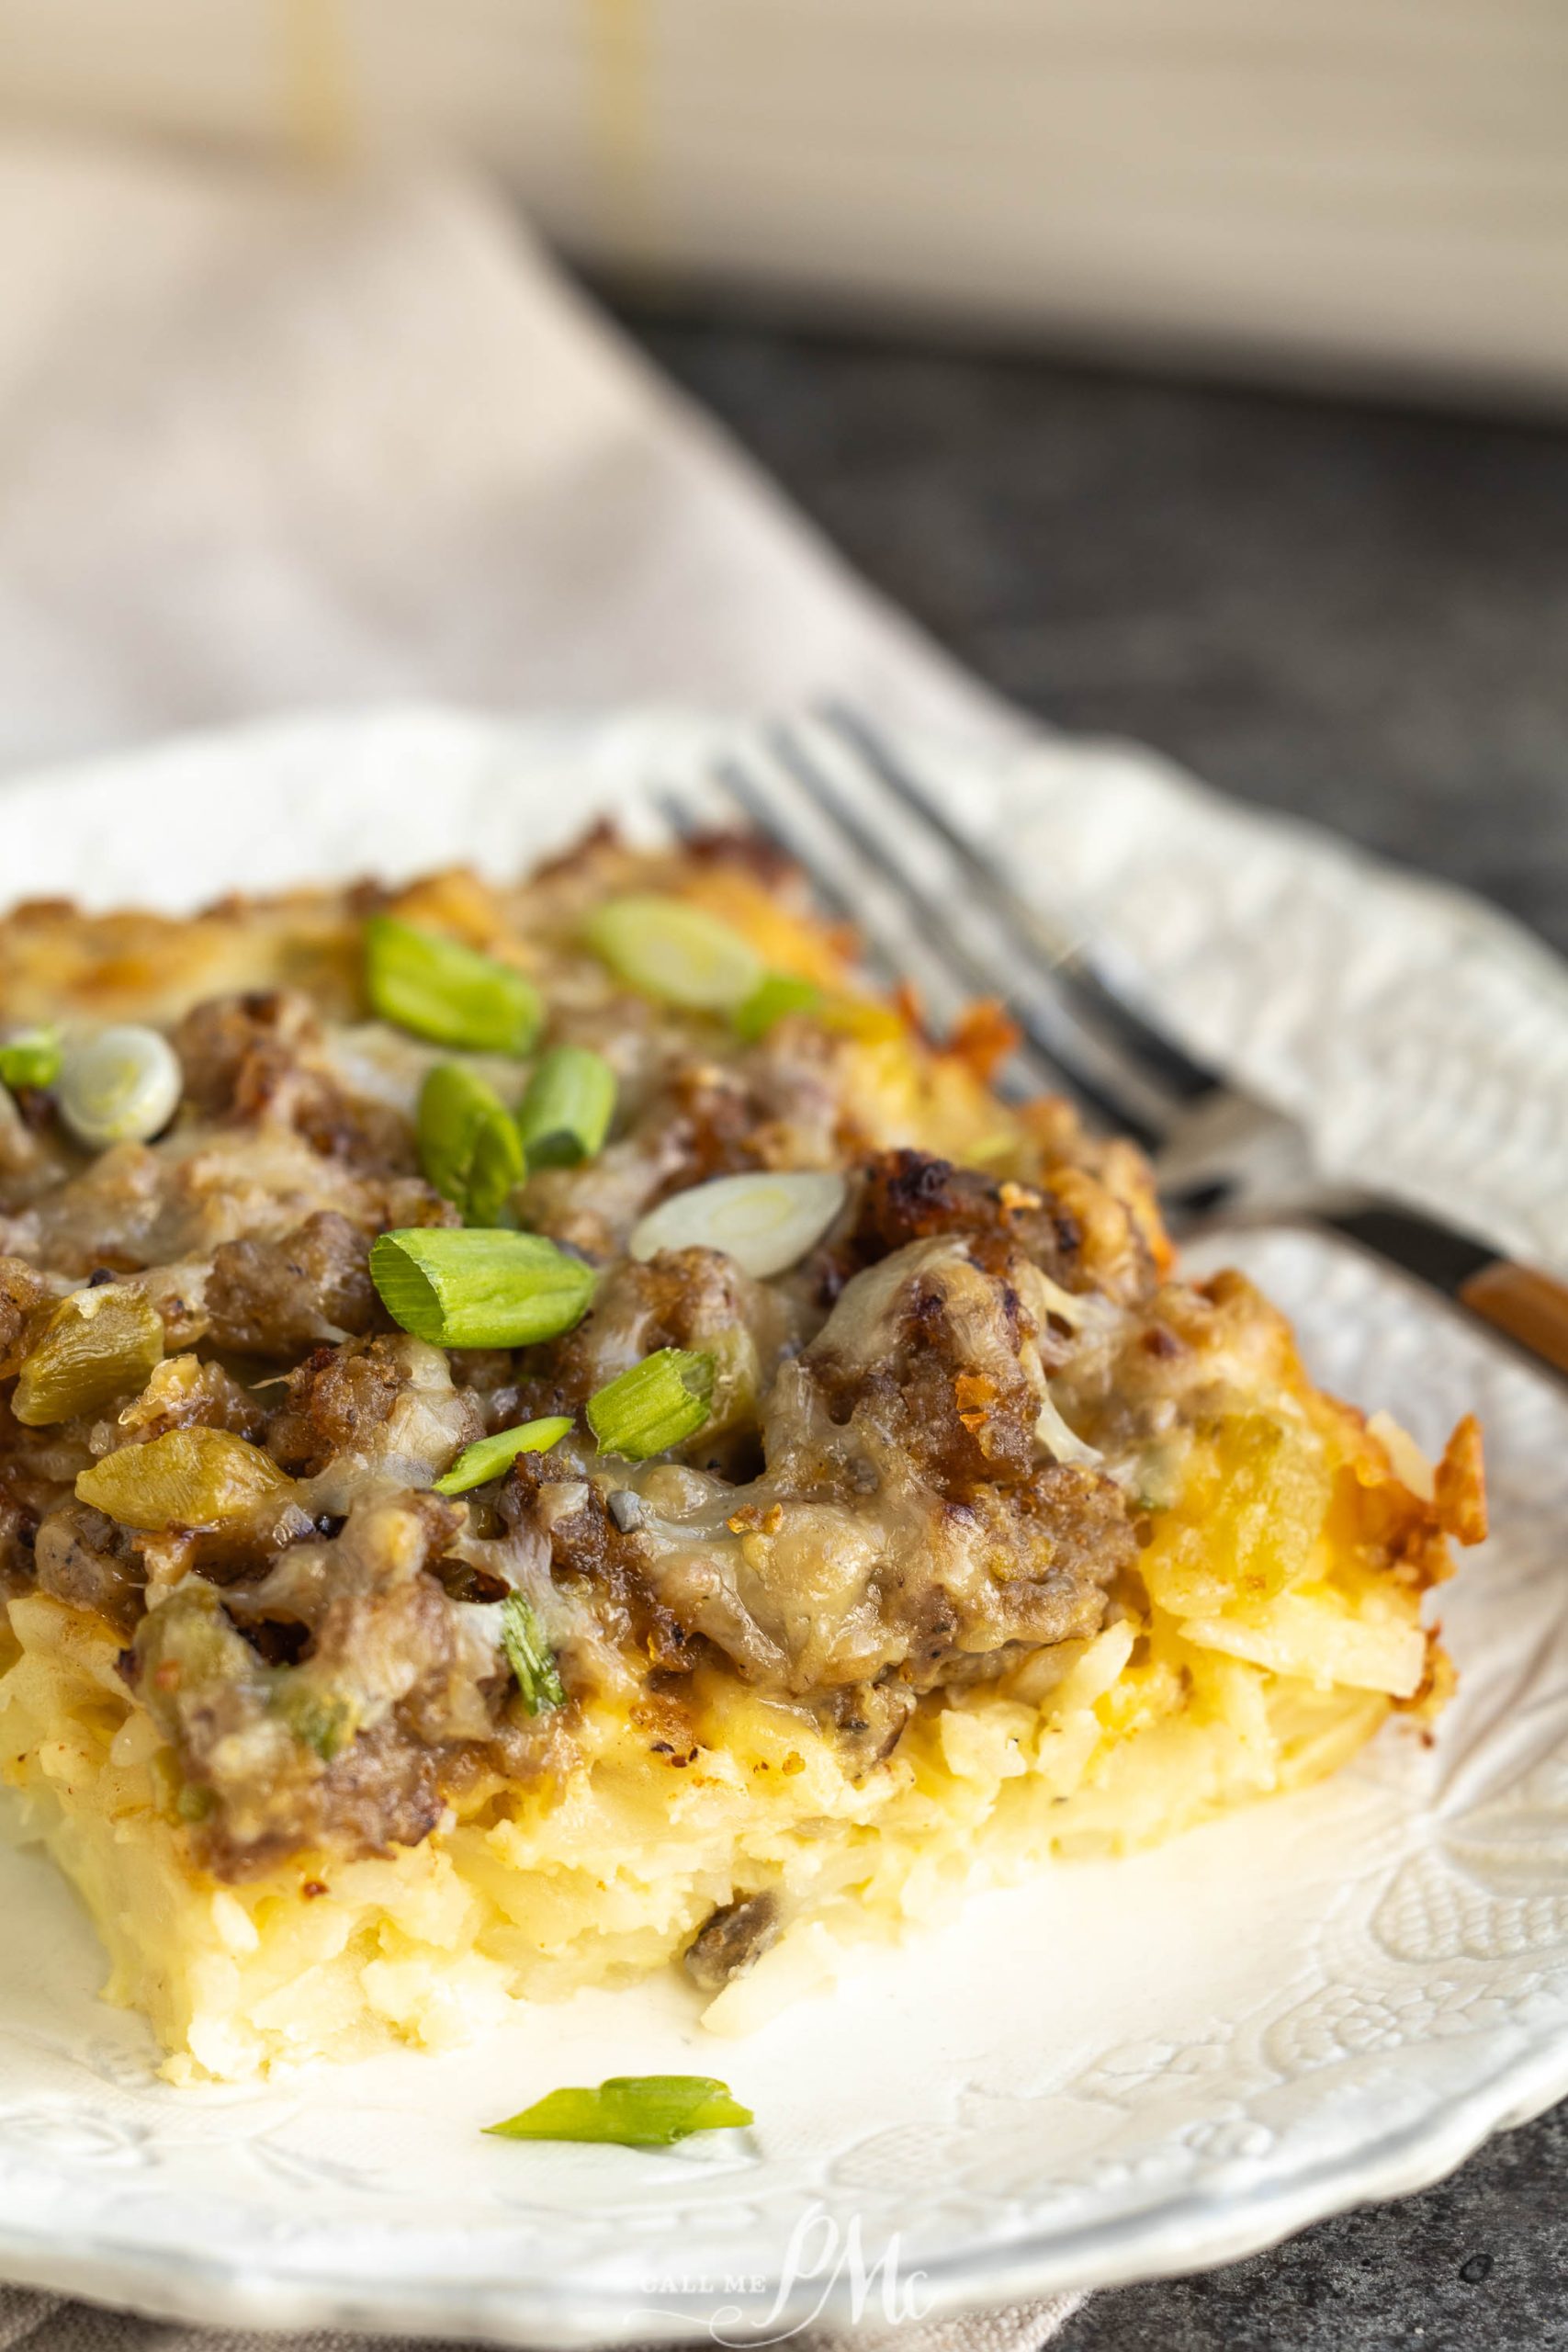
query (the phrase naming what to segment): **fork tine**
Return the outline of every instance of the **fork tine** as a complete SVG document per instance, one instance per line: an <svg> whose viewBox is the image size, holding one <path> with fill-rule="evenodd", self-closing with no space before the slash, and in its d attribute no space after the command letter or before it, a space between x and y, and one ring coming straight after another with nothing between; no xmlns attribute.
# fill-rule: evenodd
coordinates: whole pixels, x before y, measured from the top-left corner
<svg viewBox="0 0 1568 2352"><path fill-rule="evenodd" d="M819 718L857 757L859 772L882 787L906 816L933 831L970 881L1026 946L1037 967L1051 974L1055 990L1078 1023L1124 1063L1130 1058L1141 1076L1181 1106L1215 1089L1218 1077L1141 1016L1102 977L1083 947L1015 889L995 863L982 854L919 782L887 740L852 709L833 703L823 707Z"/></svg>
<svg viewBox="0 0 1568 2352"><path fill-rule="evenodd" d="M701 832L705 822L704 815L691 797L666 784L656 788L650 797L671 831L682 842L689 841Z"/></svg>
<svg viewBox="0 0 1568 2352"><path fill-rule="evenodd" d="M829 875L812 867L807 855L802 854L793 842L785 839L783 825L737 758L721 759L707 781L722 797L717 807L704 807L687 791L666 783L654 789L651 797L671 831L683 842L691 842L713 825L716 818L734 819L761 836L807 874L815 899L824 915L859 930L859 916L850 898ZM893 978L897 978L896 967L886 967Z"/></svg>
<svg viewBox="0 0 1568 2352"><path fill-rule="evenodd" d="M1009 933L998 910L987 902L978 907L931 831L900 817L892 830L847 792L820 752L808 745L798 728L779 728L770 737L777 765L856 860L882 874L904 902L928 954L938 954L966 991L1000 995L1038 1058L1102 1122L1112 1130L1130 1132L1148 1148L1157 1147L1176 1111L1172 1097L1130 1058L1120 1056L1074 1021L1053 994L1052 980L1026 943Z"/></svg>
<svg viewBox="0 0 1568 2352"><path fill-rule="evenodd" d="M824 914L860 932L860 919L851 899L828 875L809 868L807 859L784 838L773 814L737 761L721 761L710 780L724 796L719 807L704 807L687 792L668 784L657 787L650 796L671 831L684 842L694 840L713 825L717 817L733 818L766 840L808 875L814 896ZM872 944L863 960L891 985L899 978L898 967Z"/></svg>
<svg viewBox="0 0 1568 2352"><path fill-rule="evenodd" d="M824 912L850 927L860 944L862 964L889 993L907 982L917 987L923 1012L939 1032L949 1027L970 995L935 949L912 927L908 901L870 876L868 888L851 894L838 878L845 869L841 841L820 821L812 805L793 789L780 794L778 766L770 748L753 736L745 759L734 754L720 763L716 778L754 829L774 843L805 873ZM1063 1076L1021 1042L993 1082L1003 1099L1022 1100L1063 1091Z"/></svg>
<svg viewBox="0 0 1568 2352"><path fill-rule="evenodd" d="M944 1023L960 1009L962 995L950 972L925 950L882 898L851 895L838 879L834 862L801 820L799 809L768 790L762 779L763 761L753 753L750 763L734 753L719 763L715 776L754 829L779 847L809 878L813 892L825 914L850 926L865 945L864 960L881 982L892 988L907 976L919 981L937 1019Z"/></svg>
<svg viewBox="0 0 1568 2352"><path fill-rule="evenodd" d="M864 887L852 896L837 877L856 871L859 861L817 804L780 768L776 745L752 736L745 759L735 753L720 764L717 779L757 830L781 848L807 874L824 910L848 922L867 948L863 960L889 989L907 979L919 986L923 1005L939 1028L949 1026L973 992L928 935L919 909L875 871L859 876ZM994 1082L1003 1098L1021 1101L1046 1093L1077 1093L1069 1077L1021 1039Z"/></svg>
<svg viewBox="0 0 1568 2352"><path fill-rule="evenodd" d="M814 896L824 913L835 921L859 930L860 917L851 898L834 877L806 855L787 827L787 820L781 821L737 755L721 760L716 772L718 782L748 822L808 874Z"/></svg>

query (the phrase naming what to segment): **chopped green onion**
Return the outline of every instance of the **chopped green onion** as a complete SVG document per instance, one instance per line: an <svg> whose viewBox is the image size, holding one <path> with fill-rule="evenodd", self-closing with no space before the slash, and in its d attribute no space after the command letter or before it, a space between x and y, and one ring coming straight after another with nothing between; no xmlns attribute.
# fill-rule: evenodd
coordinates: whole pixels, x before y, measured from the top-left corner
<svg viewBox="0 0 1568 2352"><path fill-rule="evenodd" d="M543 1056L529 1083L516 1121L530 1166L570 1166L593 1157L604 1144L615 1105L617 1085L614 1070L602 1056L587 1048L563 1045Z"/></svg>
<svg viewBox="0 0 1568 2352"><path fill-rule="evenodd" d="M636 2147L670 2146L695 2132L750 2125L753 2112L735 2100L727 2085L715 2078L682 2075L612 2077L596 2087L566 2087L551 2093L514 2117L487 2129L493 2135L516 2139L606 2143Z"/></svg>
<svg viewBox="0 0 1568 2352"><path fill-rule="evenodd" d="M167 1041L159 1032L137 1023L107 1027L71 1047L62 1057L57 1099L64 1121L80 1142L96 1150L118 1142L150 1140L167 1125L178 1104L184 1084L181 1065Z"/></svg>
<svg viewBox="0 0 1568 2352"><path fill-rule="evenodd" d="M751 1276L764 1281L797 1263L819 1240L843 1208L848 1190L843 1176L834 1170L751 1171L715 1179L670 1196L637 1221L627 1240L628 1255L644 1261L661 1250L696 1247L724 1251Z"/></svg>
<svg viewBox="0 0 1568 2352"><path fill-rule="evenodd" d="M627 1369L592 1396L585 1408L589 1423L602 1451L636 1460L649 1458L695 1433L709 1418L716 1375L716 1361L713 1354L664 1348Z"/></svg>
<svg viewBox="0 0 1568 2352"><path fill-rule="evenodd" d="M823 1003L823 991L817 984L787 972L770 972L750 996L734 1010L731 1022L739 1038L745 1043L758 1042L785 1015L799 1012L816 1012Z"/></svg>
<svg viewBox="0 0 1568 2352"><path fill-rule="evenodd" d="M457 942L383 914L371 917L365 927L366 986L372 1007L379 1016L423 1037L450 1047L520 1055L531 1049L544 1014L539 992L522 972Z"/></svg>
<svg viewBox="0 0 1568 2352"><path fill-rule="evenodd" d="M37 1029L17 1033L0 1045L0 1083L9 1089L50 1087L60 1074L62 1051L58 1035L51 1030Z"/></svg>
<svg viewBox="0 0 1568 2352"><path fill-rule="evenodd" d="M492 1227L501 1223L513 1190L525 1175L525 1159L514 1124L496 1091L463 1064L447 1063L432 1068L422 1088L417 1113L417 1133L422 1167L429 1182L461 1209L468 1223Z"/></svg>
<svg viewBox="0 0 1568 2352"><path fill-rule="evenodd" d="M766 974L760 956L739 933L700 906L674 898L643 894L609 900L595 910L583 929L586 942L625 983L643 993L691 1010L729 1012L751 997Z"/></svg>
<svg viewBox="0 0 1568 2352"><path fill-rule="evenodd" d="M434 1491L446 1495L460 1494L502 1475L520 1453L547 1452L567 1435L574 1424L570 1415L537 1419L484 1438L464 1448L447 1472L434 1481Z"/></svg>
<svg viewBox="0 0 1568 2352"><path fill-rule="evenodd" d="M575 1326L588 1307L598 1280L591 1268L541 1236L504 1230L413 1227L383 1234L373 1243L369 1262L372 1280L389 1312L404 1329L437 1345L464 1348L522 1347L556 1337Z"/></svg>
<svg viewBox="0 0 1568 2352"><path fill-rule="evenodd" d="M502 1642L527 1711L531 1714L565 1704L567 1695L558 1672L555 1657L545 1640L531 1604L524 1595L513 1590L502 1604Z"/></svg>

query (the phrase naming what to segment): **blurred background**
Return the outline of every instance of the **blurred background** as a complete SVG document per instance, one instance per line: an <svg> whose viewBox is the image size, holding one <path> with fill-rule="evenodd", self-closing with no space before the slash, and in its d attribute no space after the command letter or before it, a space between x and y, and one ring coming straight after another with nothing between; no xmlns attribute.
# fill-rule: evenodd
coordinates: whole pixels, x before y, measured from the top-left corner
<svg viewBox="0 0 1568 2352"><path fill-rule="evenodd" d="M1000 691L1058 724L1142 736L1231 791L1308 814L1490 894L1568 947L1568 598L1562 559L1568 465L1568 13L1558 0L0 0L0 120L137 134L197 153L267 159L319 177L457 157L502 187L659 363L729 425L861 570Z"/></svg>
<svg viewBox="0 0 1568 2352"><path fill-rule="evenodd" d="M247 291L261 214L198 229L188 189L125 206L80 163L92 140L242 176L261 165L304 196L438 162L473 171L535 230L643 355L722 423L858 571L986 685L1049 724L1139 737L1232 793L1320 821L1486 894L1568 949L1568 10L1560 0L0 0L0 764L145 728L164 705L103 673L168 664L170 724L319 695L479 691L505 667L467 666L460 597L439 646L411 575L457 544L450 514L403 541L356 514L310 532L356 454L352 405L315 435L316 477L278 458L287 427L249 398L270 348ZM1337 2221L1230 2273L1095 2298L1058 2338L1064 2352L1117 2347L1567 2345L1568 2130L1560 2112L1488 2149L1453 2182L1398 2207ZM259 282L299 385L346 317L372 404L397 414L411 504L436 458L457 480L483 337L444 341L455 316L387 351L361 323L410 305L286 308L276 237ZM615 425L600 437L593 546L572 569L588 600L619 588ZM301 548L335 583L307 659L245 667L249 632L299 626ZM74 478L158 555L105 562L61 487ZM108 411L162 457L157 491L123 498L124 445L103 472ZM503 481L524 541L535 526L499 441L462 481L471 504ZM55 388L93 374L96 335L112 356L77 439L61 429ZM70 170L5 172L7 134L33 152L39 133L68 141ZM349 571L375 664L349 659L341 582ZM168 353L191 355L189 403L157 389ZM160 574L185 564L201 595L160 605ZM512 594L529 551L471 574ZM140 239L158 234L165 257L128 292ZM51 709L97 696L91 726L51 728ZM363 239L349 258L374 276L393 248ZM49 239L28 216L36 187L48 198ZM309 262L310 207L288 232ZM195 646L216 612L225 645Z"/></svg>
<svg viewBox="0 0 1568 2352"><path fill-rule="evenodd" d="M679 283L779 289L825 313L983 326L1131 353L1221 354L1292 380L1371 368L1383 381L1444 379L1555 400L1568 385L1567 17L1553 0L4 0L0 50L9 106L53 119L130 125L338 163L433 149L467 157L502 176L544 231L571 253Z"/></svg>

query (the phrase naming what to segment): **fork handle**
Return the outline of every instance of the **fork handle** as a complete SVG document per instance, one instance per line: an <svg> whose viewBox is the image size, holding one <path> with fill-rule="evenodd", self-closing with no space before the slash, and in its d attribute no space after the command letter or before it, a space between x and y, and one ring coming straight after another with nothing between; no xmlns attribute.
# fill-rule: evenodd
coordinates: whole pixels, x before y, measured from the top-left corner
<svg viewBox="0 0 1568 2352"><path fill-rule="evenodd" d="M1461 1302L1533 1354L1564 1373L1568 1373L1568 1285L1536 1269L1496 1259L1482 1268L1460 1289Z"/></svg>
<svg viewBox="0 0 1568 2352"><path fill-rule="evenodd" d="M1325 1220L1333 1229L1436 1286L1541 1363L1568 1374L1568 1283L1540 1270L1502 1258L1491 1247L1416 1213L1381 1208L1341 1213Z"/></svg>

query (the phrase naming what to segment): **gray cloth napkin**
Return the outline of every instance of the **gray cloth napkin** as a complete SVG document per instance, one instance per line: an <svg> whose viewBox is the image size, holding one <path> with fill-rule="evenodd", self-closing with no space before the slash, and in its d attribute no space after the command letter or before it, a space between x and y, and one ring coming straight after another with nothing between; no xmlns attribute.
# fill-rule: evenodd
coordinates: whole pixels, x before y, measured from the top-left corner
<svg viewBox="0 0 1568 2352"><path fill-rule="evenodd" d="M433 698L513 708L656 701L773 707L836 693L905 722L974 739L1011 735L1017 724L855 579L705 420L668 389L554 273L512 213L468 182L435 174L316 187L109 147L14 138L0 146L0 770L289 707ZM0 2288L0 2352L245 2352L265 2339L194 2330ZM1077 2297L899 2330L906 2352L1022 2352L1055 2332ZM835 2341L816 2331L790 2340L815 2352ZM319 2352L347 2338L298 2338Z"/></svg>
<svg viewBox="0 0 1568 2352"><path fill-rule="evenodd" d="M0 2287L0 2352L365 2352L365 2339L328 2332L289 2337L202 2329L139 2317L72 2301ZM835 2333L810 2327L786 2340L798 2352L1028 2352L1047 2341L1083 2299L1069 2295L988 2312L976 2312L892 2330L867 2324L853 2332ZM428 2342L379 2338L376 2352L434 2352Z"/></svg>

